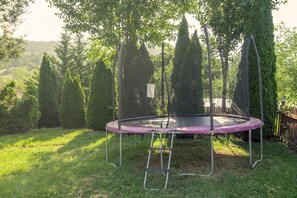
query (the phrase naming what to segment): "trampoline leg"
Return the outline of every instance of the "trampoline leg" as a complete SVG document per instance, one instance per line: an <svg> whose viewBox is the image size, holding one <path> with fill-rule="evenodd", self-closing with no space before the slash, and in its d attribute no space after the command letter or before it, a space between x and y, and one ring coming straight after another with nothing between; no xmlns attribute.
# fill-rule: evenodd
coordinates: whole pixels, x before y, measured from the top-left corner
<svg viewBox="0 0 297 198"><path fill-rule="evenodd" d="M229 146L229 137L228 133L225 133L225 135L226 145Z"/></svg>
<svg viewBox="0 0 297 198"><path fill-rule="evenodd" d="M161 190L165 190L166 189L168 185L169 173L171 162L172 152L173 146L173 142L175 134L173 131L171 139L170 148L168 162L167 166L166 179L164 188Z"/></svg>
<svg viewBox="0 0 297 198"><path fill-rule="evenodd" d="M120 156L119 167L123 166L122 165L122 133L120 133Z"/></svg>
<svg viewBox="0 0 297 198"><path fill-rule="evenodd" d="M108 157L108 132L106 129L106 162L109 162Z"/></svg>
<svg viewBox="0 0 297 198"><path fill-rule="evenodd" d="M144 178L144 182L143 186L145 190L149 190L146 188L146 186L148 171L147 171L149 167L151 155L151 151L152 153L151 149L149 149L148 159L147 162L145 174ZM155 132L153 132L152 135L150 144L150 148L151 148L153 147L153 143Z"/></svg>
<svg viewBox="0 0 297 198"><path fill-rule="evenodd" d="M113 163L109 161L108 146L108 132L106 129L106 162L112 165L116 168L120 168L122 163L121 160L122 162L122 141L121 143L122 134L120 134L120 160L119 167L117 166ZM116 134L115 135L116 137Z"/></svg>
<svg viewBox="0 0 297 198"><path fill-rule="evenodd" d="M114 136L114 147L116 150L116 133Z"/></svg>
<svg viewBox="0 0 297 198"><path fill-rule="evenodd" d="M163 153L162 138L162 134L161 132L159 138L160 136L160 146L159 144L160 152L160 169L163 170ZM163 171L162 173L164 175L165 175Z"/></svg>
<svg viewBox="0 0 297 198"><path fill-rule="evenodd" d="M252 154L252 139L251 130L249 130L249 156L250 166L252 169L255 168L255 167L258 163L262 161L263 157L263 147L262 132L262 126L260 129L260 158L254 162L253 163Z"/></svg>

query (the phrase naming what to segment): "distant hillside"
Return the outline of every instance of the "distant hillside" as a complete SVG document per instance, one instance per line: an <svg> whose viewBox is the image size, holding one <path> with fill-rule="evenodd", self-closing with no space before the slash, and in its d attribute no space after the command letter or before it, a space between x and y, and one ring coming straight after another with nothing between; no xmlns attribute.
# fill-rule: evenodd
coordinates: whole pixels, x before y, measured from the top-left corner
<svg viewBox="0 0 297 198"><path fill-rule="evenodd" d="M26 41L27 46L26 47L25 51L21 54L19 58L13 59L12 59L7 63L4 64L5 68L11 68L20 67L24 66L30 70L37 69L39 68L42 60L43 54L46 53L51 55L55 55L54 49L58 42L52 41L48 42L38 41Z"/></svg>

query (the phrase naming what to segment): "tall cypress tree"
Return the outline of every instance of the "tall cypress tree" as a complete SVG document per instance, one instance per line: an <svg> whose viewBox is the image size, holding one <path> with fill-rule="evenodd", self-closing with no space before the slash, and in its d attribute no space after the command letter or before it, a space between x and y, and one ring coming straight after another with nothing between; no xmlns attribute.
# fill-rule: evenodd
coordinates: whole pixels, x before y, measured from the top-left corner
<svg viewBox="0 0 297 198"><path fill-rule="evenodd" d="M134 38L129 38L125 46L124 52L123 65L122 92L122 118L129 118L139 116L141 116L142 112L138 110L141 109L140 102L139 87L139 83L141 83L140 78L142 75L141 66L142 62L139 58L139 51L137 47L137 42Z"/></svg>
<svg viewBox="0 0 297 198"><path fill-rule="evenodd" d="M277 108L277 99L275 74L276 70L276 57L274 51L274 40L273 27L272 8L272 4L271 0L264 0L260 1L253 1L249 10L248 15L245 20L245 28L244 33L245 37L253 35L257 46L260 58L261 68L261 72L263 89L263 102L264 120L265 124L263 129L264 136L268 137L273 135L274 123L274 118ZM257 67L257 61L256 56L254 51L249 52L249 82L250 104L250 108L251 116L260 117L259 104L259 95ZM254 133L256 139L258 135Z"/></svg>
<svg viewBox="0 0 297 198"><path fill-rule="evenodd" d="M154 72L154 67L153 63L150 58L149 53L144 43L142 43L139 49L139 54L138 59L142 62L141 65L138 65L141 74L140 77L140 82L137 84L140 86L139 89L141 97L141 107L142 111L143 111L141 116L150 116L154 115L154 110L155 108L154 103L154 99L150 98L147 97L147 84L149 83L153 83L153 79L152 79Z"/></svg>
<svg viewBox="0 0 297 198"><path fill-rule="evenodd" d="M58 105L59 104L58 91L59 91L57 78L55 70L51 66L50 57L46 54L44 54L42 63L40 68L39 79L39 104L41 116L39 120L39 122L38 126L41 127L54 127L59 126Z"/></svg>
<svg viewBox="0 0 297 198"><path fill-rule="evenodd" d="M171 109L173 113L178 114L177 110L176 110L179 98L174 95L178 92L178 82L179 82L178 78L181 66L183 62L185 53L190 43L190 41L188 29L188 24L186 19L184 15L181 23L178 34L177 42L176 43L174 56L173 63L173 70L171 76L171 92L172 98Z"/></svg>
<svg viewBox="0 0 297 198"><path fill-rule="evenodd" d="M192 101L191 105L193 106L193 111L190 113L199 114L204 114L204 109L203 92L203 88L202 71L203 67L202 66L202 48L198 37L196 29L191 39L190 48L193 62L191 70L193 74L192 83L191 82L192 88L192 96L191 94Z"/></svg>
<svg viewBox="0 0 297 198"><path fill-rule="evenodd" d="M112 81L111 70L107 69L103 61L98 61L94 70L90 85L90 91L88 103L87 108L87 127L88 127L94 130L104 130L106 123L112 120L112 98L111 79Z"/></svg>
<svg viewBox="0 0 297 198"><path fill-rule="evenodd" d="M84 93L82 89L80 80L79 75L77 76L73 79L70 74L70 70L68 69L66 74L64 83L62 91L61 101L60 112L60 117L61 125L65 128L80 128L85 127L86 122L85 119L85 100Z"/></svg>
<svg viewBox="0 0 297 198"><path fill-rule="evenodd" d="M154 115L154 99L147 97L147 83L153 83L152 78L154 71L154 67L152 62L150 59L149 54L146 47L144 43L141 44L140 48L137 47L137 41L131 37L127 42L124 52L123 76L122 83L122 117L125 118L140 117L145 116Z"/></svg>

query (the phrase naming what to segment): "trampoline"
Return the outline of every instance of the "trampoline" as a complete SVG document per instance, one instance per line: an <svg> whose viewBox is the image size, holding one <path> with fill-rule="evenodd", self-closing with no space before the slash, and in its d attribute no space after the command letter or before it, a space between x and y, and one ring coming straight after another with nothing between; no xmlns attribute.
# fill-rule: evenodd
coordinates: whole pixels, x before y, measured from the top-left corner
<svg viewBox="0 0 297 198"><path fill-rule="evenodd" d="M111 122L106 125L106 129L111 132L132 134L135 133L151 133L154 131L163 132L170 132L190 134L210 134L210 116L206 115L187 115L189 116L165 117L146 117L131 119L123 120L121 124L121 130L118 129L118 121ZM247 119L241 117L228 115L213 115L214 129L214 133L217 134L235 133L236 132L252 130L262 127L263 123L260 119L253 118ZM168 127L164 128L161 126L167 126L168 123Z"/></svg>
<svg viewBox="0 0 297 198"><path fill-rule="evenodd" d="M118 67L116 70L116 58L115 58L112 75L113 120L106 124L106 161L117 168L122 166L123 151L122 139L124 134L150 134L151 138L145 170L143 187L146 189L161 190L165 190L168 184L173 147L173 143L175 136L187 135L191 134L196 135L204 135L209 137L210 145L210 168L209 173L205 174L191 173L182 173L179 175L198 176L209 176L213 174L214 170L214 153L213 140L216 135L225 134L248 131L249 159L250 167L254 168L263 158L262 133L262 126L264 125L263 116L262 91L260 61L255 41L252 35L244 41L240 51L233 59L238 61L231 64L227 71L222 70L222 76L215 78L212 73L211 56L212 54L210 46L207 27L204 25L205 42L205 46L207 50L205 56L197 55L198 58L207 57L207 64L204 71L202 66L198 67L188 68L186 72L179 68L179 76L173 73L177 71L172 71L171 78L171 83L168 83L168 74L164 64L165 60L164 43L162 43L162 66L158 71L154 71L154 67L147 57L140 59L138 58L144 55L143 50L133 57L127 55L130 50L123 50L129 47L134 47L133 52L137 52L137 46L130 43L127 34L124 38L117 52L118 60ZM258 87L253 89L258 89L259 115L250 117L249 70L249 54L252 49L257 61ZM108 145L110 140L109 133L119 134L119 159L118 163L111 163L109 157ZM260 141L260 157L254 161L252 155L252 130L259 129ZM163 187L148 187L147 181L150 173L158 173L165 177L165 183ZM153 151L158 151L160 154L160 166L156 169L151 168L150 164ZM217 90L221 86L213 86L213 80L220 81L225 86L225 90ZM168 159L166 167L164 164L163 153L168 152ZM158 137L160 143L158 149L153 146ZM168 139L166 148L163 146L162 142L164 138ZM153 74L160 71L158 81ZM141 65L137 67L131 67L136 62ZM189 78L182 78L180 76L187 74ZM193 80L187 80L194 76ZM116 116L116 104L118 105ZM180 79L186 82L177 81ZM115 90L117 87L117 96Z"/></svg>

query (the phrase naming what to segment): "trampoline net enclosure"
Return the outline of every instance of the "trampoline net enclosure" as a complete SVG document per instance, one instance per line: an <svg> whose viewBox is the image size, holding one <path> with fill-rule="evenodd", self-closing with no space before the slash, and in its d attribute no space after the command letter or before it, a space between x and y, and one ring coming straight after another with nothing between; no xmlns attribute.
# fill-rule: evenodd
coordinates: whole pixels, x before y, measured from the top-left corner
<svg viewBox="0 0 297 198"><path fill-rule="evenodd" d="M118 81L118 120L108 124L107 129L114 132L141 133L149 132L153 130L158 131L167 131L179 129L179 131L187 133L210 133L212 124L215 132L224 132L222 129L227 126L241 125L243 128L231 128L225 132L230 132L258 128L262 126L262 121L250 117L249 92L249 52L256 53L252 45L252 37L245 40L240 48L230 53L229 61L227 62L223 58L225 50L210 49L205 39L199 39L201 49L201 54L196 50L185 49L185 54L183 59L180 63L175 59L169 61L163 43L159 54L154 56L154 65L151 59L144 44L137 46L135 41L131 40L127 37L121 46L119 54ZM254 121L254 127L243 127L249 124ZM199 129L194 127L199 125ZM125 127L130 127L126 131Z"/></svg>

